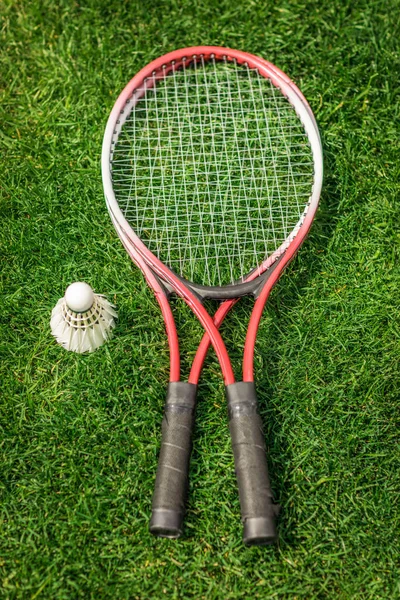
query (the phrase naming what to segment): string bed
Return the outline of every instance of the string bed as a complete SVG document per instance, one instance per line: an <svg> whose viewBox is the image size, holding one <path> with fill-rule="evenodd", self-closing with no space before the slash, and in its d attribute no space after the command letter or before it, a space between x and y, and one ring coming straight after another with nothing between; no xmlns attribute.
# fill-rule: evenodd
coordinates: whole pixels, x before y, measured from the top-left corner
<svg viewBox="0 0 400 600"><path fill-rule="evenodd" d="M306 132L294 108L275 86L255 70L235 62L210 60L206 62L200 55L188 64L172 68L164 78L154 72L132 103L133 108L123 124L114 148L112 162L112 180L116 199L125 217L137 234L154 254L181 276L196 283L211 286L229 285L241 280L284 243L290 241L297 233L310 199L314 179L313 158Z"/></svg>

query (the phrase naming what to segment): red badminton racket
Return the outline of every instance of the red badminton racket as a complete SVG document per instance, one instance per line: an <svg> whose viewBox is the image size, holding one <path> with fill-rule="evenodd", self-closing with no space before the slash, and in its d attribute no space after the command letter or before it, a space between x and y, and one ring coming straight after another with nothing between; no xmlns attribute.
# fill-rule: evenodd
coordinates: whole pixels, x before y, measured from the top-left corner
<svg viewBox="0 0 400 600"><path fill-rule="evenodd" d="M276 510L269 480L265 446L253 379L254 350L259 322L271 289L305 238L317 209L322 182L322 154L320 138L313 114L303 95L284 73L267 61L247 53L225 48L202 46L174 51L155 60L141 70L122 91L110 115L104 137L102 156L102 175L107 205L115 227L129 255L144 274L158 301L165 321L170 351L170 377L162 429L162 441L149 531L160 536L177 537L181 535L185 506L197 386L205 356L211 343L219 359L226 388L230 429L238 484L245 544L269 544L276 540ZM235 302L246 294L256 298L247 333L244 352L242 381L235 380L230 360L218 328ZM178 337L169 302L173 292L184 299L205 329L188 381L181 381ZM205 298L222 301L213 318L203 307Z"/></svg>

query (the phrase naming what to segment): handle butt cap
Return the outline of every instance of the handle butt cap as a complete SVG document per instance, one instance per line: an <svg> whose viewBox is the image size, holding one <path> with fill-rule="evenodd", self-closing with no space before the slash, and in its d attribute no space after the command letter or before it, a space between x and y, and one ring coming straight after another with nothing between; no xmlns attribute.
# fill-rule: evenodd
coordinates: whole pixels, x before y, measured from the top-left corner
<svg viewBox="0 0 400 600"><path fill-rule="evenodd" d="M163 537L172 539L176 539L180 537L182 533L183 513L172 510L162 509L153 509L149 529L151 533L159 537Z"/></svg>
<svg viewBox="0 0 400 600"><path fill-rule="evenodd" d="M263 545L273 545L277 540L277 535L274 517L252 517L246 519L244 523L243 536L243 541L247 546L254 545L260 546Z"/></svg>

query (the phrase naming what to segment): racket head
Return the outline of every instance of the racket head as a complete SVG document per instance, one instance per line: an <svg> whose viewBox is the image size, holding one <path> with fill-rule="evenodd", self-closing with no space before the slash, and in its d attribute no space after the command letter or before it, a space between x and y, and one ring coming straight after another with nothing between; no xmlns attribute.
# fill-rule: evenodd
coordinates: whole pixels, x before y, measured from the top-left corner
<svg viewBox="0 0 400 600"><path fill-rule="evenodd" d="M110 115L103 140L102 173L107 205L118 233L131 245L154 272L179 293L187 286L203 297L234 298L253 292L258 285L257 278L272 266L292 246L300 246L310 226L318 204L322 182L322 153L319 132L312 112L303 95L284 73L270 63L247 53L224 48L202 46L178 50L157 59L140 71L123 90Z"/></svg>

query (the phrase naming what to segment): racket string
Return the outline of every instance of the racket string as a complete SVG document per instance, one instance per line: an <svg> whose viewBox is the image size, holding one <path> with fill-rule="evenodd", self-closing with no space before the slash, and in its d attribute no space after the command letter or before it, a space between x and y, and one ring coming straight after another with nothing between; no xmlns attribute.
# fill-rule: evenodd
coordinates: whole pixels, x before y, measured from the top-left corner
<svg viewBox="0 0 400 600"><path fill-rule="evenodd" d="M273 84L245 65L211 60L207 64L202 56L192 59L190 65L173 66L164 79L155 74L137 100L123 126L114 149L112 167L113 186L117 200L125 216L139 236L160 259L187 279L208 285L225 285L241 279L297 232L312 192L313 178L313 157L304 128L293 107Z"/></svg>

